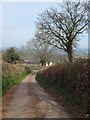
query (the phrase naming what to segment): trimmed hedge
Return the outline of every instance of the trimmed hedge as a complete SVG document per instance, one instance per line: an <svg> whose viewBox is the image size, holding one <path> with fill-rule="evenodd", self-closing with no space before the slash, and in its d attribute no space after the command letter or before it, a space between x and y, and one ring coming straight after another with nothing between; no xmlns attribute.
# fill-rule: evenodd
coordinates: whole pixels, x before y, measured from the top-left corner
<svg viewBox="0 0 90 120"><path fill-rule="evenodd" d="M64 97L65 101L66 101L70 104L76 105L75 106L76 108L81 111L85 114L89 112L90 112L89 107L90 98L88 94L88 93L90 90L88 85L90 84L90 79L88 79L88 75L90 74L90 63L89 65L90 59L89 61L85 59L77 59L76 61L72 63L68 63L60 64L50 67L47 69L43 71L38 72L36 76L36 79L40 85L44 88L52 91L56 91L56 92Z"/></svg>

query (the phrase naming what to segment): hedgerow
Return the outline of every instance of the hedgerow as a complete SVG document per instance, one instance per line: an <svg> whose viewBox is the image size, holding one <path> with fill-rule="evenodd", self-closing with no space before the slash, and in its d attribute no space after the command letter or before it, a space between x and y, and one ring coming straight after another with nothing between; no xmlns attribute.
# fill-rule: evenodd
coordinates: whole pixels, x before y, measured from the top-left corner
<svg viewBox="0 0 90 120"><path fill-rule="evenodd" d="M31 73L31 71L30 67L24 67L21 65L13 64L13 65L9 63L3 61L2 64L2 95L6 95L5 94L10 88L16 84L20 83L27 74Z"/></svg>
<svg viewBox="0 0 90 120"><path fill-rule="evenodd" d="M89 113L90 110L89 109L90 105L89 107L90 99L89 94L90 90L89 87L90 83L90 79L88 78L90 73L90 63L89 65L90 60L84 59L80 59L82 58L78 59L72 63L66 63L60 64L53 66L52 66L47 69L43 71L38 72L36 76L36 79L40 85L46 89L54 91L56 91L61 95L64 97L65 101L69 103L70 104L75 105L78 110L82 111L83 114Z"/></svg>

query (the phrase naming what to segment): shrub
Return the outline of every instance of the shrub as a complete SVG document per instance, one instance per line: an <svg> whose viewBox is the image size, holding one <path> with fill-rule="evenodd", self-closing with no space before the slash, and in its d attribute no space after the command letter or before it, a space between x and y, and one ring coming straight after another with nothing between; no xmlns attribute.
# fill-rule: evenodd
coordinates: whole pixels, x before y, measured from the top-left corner
<svg viewBox="0 0 90 120"><path fill-rule="evenodd" d="M4 95L7 91L9 89L14 85L19 83L25 76L31 72L31 71L29 67L24 68L22 65L13 65L9 63L7 63L3 61L2 64L2 95Z"/></svg>
<svg viewBox="0 0 90 120"><path fill-rule="evenodd" d="M2 55L3 60L9 63L16 63L16 61L20 60L19 55L16 48L14 47L10 47L12 48L8 48Z"/></svg>
<svg viewBox="0 0 90 120"><path fill-rule="evenodd" d="M3 75L2 78L2 94L3 96L5 92L10 88L12 88L10 87L14 85L14 80L12 76L8 74L7 75Z"/></svg>
<svg viewBox="0 0 90 120"><path fill-rule="evenodd" d="M31 71L30 67L26 66L25 65L25 70L28 75L29 73L30 75Z"/></svg>
<svg viewBox="0 0 90 120"><path fill-rule="evenodd" d="M41 85L45 88L47 89L56 91L65 98L66 101L68 101L68 103L73 104L81 111L84 113L88 112L88 108L87 107L90 99L88 94L89 88L89 86L88 86L90 82L89 81L90 79L88 79L88 75L90 74L90 63L89 65L90 60L84 59L80 59L82 58L78 59L74 62L72 63L68 63L60 64L50 67L47 69L43 71L38 72L36 76L36 79L39 83Z"/></svg>

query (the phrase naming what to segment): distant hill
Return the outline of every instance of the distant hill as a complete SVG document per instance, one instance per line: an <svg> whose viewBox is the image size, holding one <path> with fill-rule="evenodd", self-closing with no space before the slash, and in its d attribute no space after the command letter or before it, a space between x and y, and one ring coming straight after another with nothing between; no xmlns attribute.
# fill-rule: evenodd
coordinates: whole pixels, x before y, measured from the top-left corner
<svg viewBox="0 0 90 120"><path fill-rule="evenodd" d="M74 56L79 57L87 57L90 52L89 52L88 48L81 48L74 50L74 54L73 52ZM67 55L63 50L55 49L54 54L57 54L61 56L66 56Z"/></svg>
<svg viewBox="0 0 90 120"><path fill-rule="evenodd" d="M89 48L80 48L76 50L75 49L74 54L75 56L88 57L89 50L87 49Z"/></svg>

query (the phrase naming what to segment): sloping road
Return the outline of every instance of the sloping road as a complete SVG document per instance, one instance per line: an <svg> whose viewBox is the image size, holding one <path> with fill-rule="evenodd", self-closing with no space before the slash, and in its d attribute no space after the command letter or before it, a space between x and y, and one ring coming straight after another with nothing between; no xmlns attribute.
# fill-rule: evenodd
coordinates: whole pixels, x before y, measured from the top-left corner
<svg viewBox="0 0 90 120"><path fill-rule="evenodd" d="M57 104L53 99L54 98L49 97L49 96L38 84L35 79L35 75L30 75L26 77L20 84L13 88L3 97L3 100L2 104L3 102L2 117L5 118L69 118L71 117L67 114L62 106Z"/></svg>

